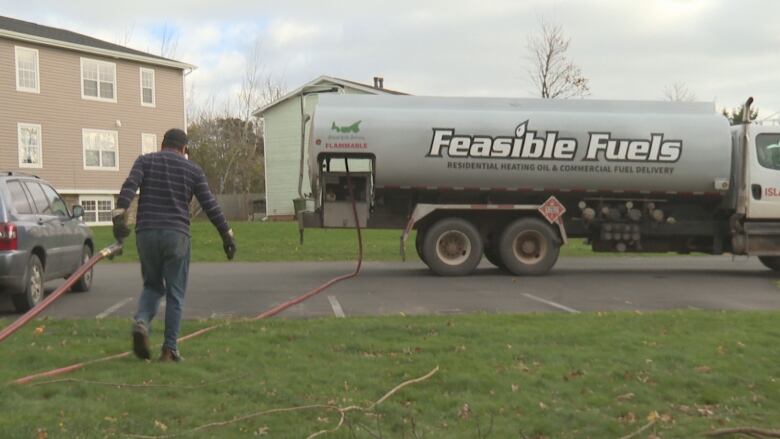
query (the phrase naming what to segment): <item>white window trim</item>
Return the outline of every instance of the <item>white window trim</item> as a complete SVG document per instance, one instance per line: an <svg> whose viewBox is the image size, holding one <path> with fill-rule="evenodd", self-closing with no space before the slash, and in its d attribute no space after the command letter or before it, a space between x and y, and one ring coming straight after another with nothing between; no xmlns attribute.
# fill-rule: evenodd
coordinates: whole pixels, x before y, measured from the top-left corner
<svg viewBox="0 0 780 439"><path fill-rule="evenodd" d="M42 128L40 124L22 123L17 123L17 149L18 163L20 168L34 168L39 169L43 167L43 149ZM22 128L30 128L28 127L37 128L38 132L39 145L40 153L39 152L40 163L36 164L22 163L22 157L20 153L21 146L21 132Z"/></svg>
<svg viewBox="0 0 780 439"><path fill-rule="evenodd" d="M140 91L141 105L145 107L156 107L156 79L155 70L150 68L140 67L139 71ZM150 72L152 76L152 103L145 103L143 97L143 76L144 72Z"/></svg>
<svg viewBox="0 0 780 439"><path fill-rule="evenodd" d="M116 63L109 62L91 58L80 57L80 78L81 98L84 100L89 100L101 102L117 103L118 88L117 77ZM113 99L84 95L84 71L83 67L85 61L95 62L99 65L104 64L114 65L113 83L114 87ZM98 95L100 90L99 83L99 68L98 71Z"/></svg>
<svg viewBox="0 0 780 439"><path fill-rule="evenodd" d="M20 46L15 46L15 66L16 86L16 90L22 92L26 92L40 94L40 66L39 53L38 49L29 48ZM19 51L35 52L36 83L36 88L20 87L19 84Z"/></svg>
<svg viewBox="0 0 780 439"><path fill-rule="evenodd" d="M95 201L96 209L96 220L98 217L97 211L98 201L111 201L112 211L116 202L114 197L109 195L79 195L78 200L78 204L83 206L83 200L91 201ZM99 226L102 225L112 225L112 221L102 221L98 221L94 222L85 222L86 224Z"/></svg>
<svg viewBox="0 0 780 439"><path fill-rule="evenodd" d="M93 171L119 171L119 138L118 131L112 130L93 129L87 128L82 128L82 141L83 169ZM88 166L86 163L86 145L84 141L85 136L86 132L111 133L115 134L116 138L116 154L115 167L111 168L102 166Z"/></svg>
<svg viewBox="0 0 780 439"><path fill-rule="evenodd" d="M144 137L149 136L147 137L152 137L154 138L153 143L154 147L154 151L150 151L153 152L157 152L159 147L157 143L157 135L154 133L142 133L141 136L141 155L145 154L143 145L144 143Z"/></svg>

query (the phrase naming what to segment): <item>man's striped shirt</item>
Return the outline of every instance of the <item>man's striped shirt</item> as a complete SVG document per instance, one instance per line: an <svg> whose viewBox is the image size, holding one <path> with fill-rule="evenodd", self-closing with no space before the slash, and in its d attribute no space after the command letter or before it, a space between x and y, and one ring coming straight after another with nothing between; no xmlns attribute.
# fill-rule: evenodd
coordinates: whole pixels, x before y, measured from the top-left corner
<svg viewBox="0 0 780 439"><path fill-rule="evenodd" d="M210 220L221 234L230 228L221 209L209 188L204 172L199 166L173 151L163 149L162 151L138 156L122 188L117 201L117 208L129 208L138 188L140 190L135 232L151 229L174 229L190 235L189 205L194 195Z"/></svg>

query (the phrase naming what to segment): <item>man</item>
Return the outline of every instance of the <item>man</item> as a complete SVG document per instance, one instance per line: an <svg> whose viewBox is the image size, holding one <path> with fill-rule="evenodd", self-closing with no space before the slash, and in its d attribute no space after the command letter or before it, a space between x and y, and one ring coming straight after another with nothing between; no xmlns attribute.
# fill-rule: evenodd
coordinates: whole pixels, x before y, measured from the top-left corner
<svg viewBox="0 0 780 439"><path fill-rule="evenodd" d="M210 190L204 173L199 166L186 159L188 138L181 129L170 129L164 135L161 151L140 156L136 160L119 194L117 208L112 213L114 237L121 243L130 233L127 223L127 211L136 192L140 188L136 225L136 243L142 271L143 287L132 331L133 349L135 355L142 359L150 359L149 335L151 322L157 312L160 299L165 296L166 300L164 341L160 361L180 361L181 357L177 348L177 342L190 262L190 234L189 205L194 195L222 238L224 251L229 260L233 258L236 250L234 235Z"/></svg>

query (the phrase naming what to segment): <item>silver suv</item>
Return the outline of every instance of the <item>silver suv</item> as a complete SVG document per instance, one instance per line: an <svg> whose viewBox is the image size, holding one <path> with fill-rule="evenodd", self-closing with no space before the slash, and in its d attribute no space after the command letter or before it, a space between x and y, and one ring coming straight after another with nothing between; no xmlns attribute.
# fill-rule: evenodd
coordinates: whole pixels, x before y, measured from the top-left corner
<svg viewBox="0 0 780 439"><path fill-rule="evenodd" d="M57 192L46 182L34 176L13 172L0 172L0 291L11 294L16 311L25 312L44 299L44 283L50 280L67 277L91 257L94 249L91 229L80 220L84 212L82 206L74 206L71 213ZM72 287L72 291L89 291L92 281L91 269Z"/></svg>

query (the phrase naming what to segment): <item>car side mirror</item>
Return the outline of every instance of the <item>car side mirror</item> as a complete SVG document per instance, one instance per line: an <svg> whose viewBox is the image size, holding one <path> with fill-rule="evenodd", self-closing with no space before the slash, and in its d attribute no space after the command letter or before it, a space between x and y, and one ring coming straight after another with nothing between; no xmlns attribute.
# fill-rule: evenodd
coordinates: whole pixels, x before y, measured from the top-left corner
<svg viewBox="0 0 780 439"><path fill-rule="evenodd" d="M76 205L72 207L72 217L75 218L79 218L83 216L84 214L84 208L80 205Z"/></svg>

